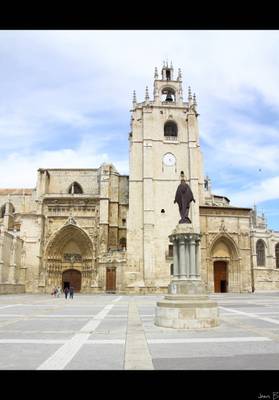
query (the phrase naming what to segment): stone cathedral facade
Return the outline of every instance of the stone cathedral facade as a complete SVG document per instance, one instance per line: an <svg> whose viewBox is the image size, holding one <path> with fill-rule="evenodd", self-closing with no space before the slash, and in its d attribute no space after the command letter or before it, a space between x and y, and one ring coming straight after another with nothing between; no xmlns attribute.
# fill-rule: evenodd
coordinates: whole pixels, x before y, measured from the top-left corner
<svg viewBox="0 0 279 400"><path fill-rule="evenodd" d="M256 209L244 208L231 205L227 197L212 193L210 179L204 175L202 152L200 146L196 97L188 89L187 102L184 98L181 71L175 77L173 67L164 62L160 76L155 68L153 100L146 89L144 102L138 102L134 92L129 139L129 176L119 174L112 164L103 164L97 169L38 169L36 188L0 189L0 293L49 293L56 287L74 286L76 292L87 293L115 292L120 293L165 293L173 272L173 252L169 237L179 220L178 206L174 204L174 196L183 170L187 183L191 186L196 202L191 205L189 216L195 228L201 235L199 259L201 277L206 284L209 292L248 292L263 290L279 290L279 233L268 229L264 216L258 216Z"/></svg>

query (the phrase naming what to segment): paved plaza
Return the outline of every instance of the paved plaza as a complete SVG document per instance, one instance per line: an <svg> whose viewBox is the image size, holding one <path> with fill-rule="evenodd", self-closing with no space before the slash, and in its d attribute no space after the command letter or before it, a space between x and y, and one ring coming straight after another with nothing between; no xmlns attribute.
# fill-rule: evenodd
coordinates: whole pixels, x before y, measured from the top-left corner
<svg viewBox="0 0 279 400"><path fill-rule="evenodd" d="M54 298L49 295L1 295L0 300L0 370L164 370L279 370L279 292L273 293L235 294L214 294L209 297L218 302L220 314L220 326L209 329L183 331L157 327L154 323L154 318L156 302L164 297L156 295L141 296L123 295L90 295L76 294L73 300L62 297Z"/></svg>

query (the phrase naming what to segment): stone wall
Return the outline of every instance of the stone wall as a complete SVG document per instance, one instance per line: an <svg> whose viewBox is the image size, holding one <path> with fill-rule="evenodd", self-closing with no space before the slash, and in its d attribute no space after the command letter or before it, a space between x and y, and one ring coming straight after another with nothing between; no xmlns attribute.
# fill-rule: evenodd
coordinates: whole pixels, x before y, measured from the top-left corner
<svg viewBox="0 0 279 400"><path fill-rule="evenodd" d="M279 290L279 268L276 267L276 256L275 247L279 242L279 232L269 230L265 227L261 228L256 228L252 229L251 236L251 242L252 246L251 251L251 257L253 269L254 285L255 291ZM258 240L263 241L264 245L264 265L257 265L257 259L256 244Z"/></svg>
<svg viewBox="0 0 279 400"><path fill-rule="evenodd" d="M25 291L25 277L24 270L25 270L22 266L22 255L23 241L18 237L8 232L2 231L0 235L0 293L21 293Z"/></svg>
<svg viewBox="0 0 279 400"><path fill-rule="evenodd" d="M258 267L254 268L254 273L255 291L260 291L279 290L279 269L271 268Z"/></svg>
<svg viewBox="0 0 279 400"><path fill-rule="evenodd" d="M45 194L68 194L70 186L73 182L77 182L81 187L84 193L93 196L98 195L99 191L98 179L99 169L49 169L45 170L41 169L38 171L37 190L37 194L39 197Z"/></svg>
<svg viewBox="0 0 279 400"><path fill-rule="evenodd" d="M0 294L18 294L25 293L25 285L21 285L17 284L14 285L10 284L0 284Z"/></svg>

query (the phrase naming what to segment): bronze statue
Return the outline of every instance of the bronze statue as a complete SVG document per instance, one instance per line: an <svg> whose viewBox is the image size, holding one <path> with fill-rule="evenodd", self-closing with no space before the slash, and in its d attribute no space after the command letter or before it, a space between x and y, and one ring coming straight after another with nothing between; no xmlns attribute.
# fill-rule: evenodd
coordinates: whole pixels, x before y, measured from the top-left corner
<svg viewBox="0 0 279 400"><path fill-rule="evenodd" d="M188 216L191 201L195 202L190 186L185 182L184 176L184 172L182 170L181 172L181 182L178 187L176 193L174 203L177 203L179 207L179 210L181 218L179 222L180 224L183 223L191 223L191 221Z"/></svg>

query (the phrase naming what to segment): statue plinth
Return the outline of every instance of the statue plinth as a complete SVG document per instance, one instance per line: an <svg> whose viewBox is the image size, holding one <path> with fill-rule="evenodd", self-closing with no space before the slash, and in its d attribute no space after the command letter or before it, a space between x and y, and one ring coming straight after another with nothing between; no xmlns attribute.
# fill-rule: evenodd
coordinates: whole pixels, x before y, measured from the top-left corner
<svg viewBox="0 0 279 400"><path fill-rule="evenodd" d="M213 327L219 325L219 319L217 303L209 299L205 286L201 280L199 264L199 253L200 233L195 233L192 224L178 224L176 228L169 237L170 240L173 244L173 250L174 272L173 278L168 288L168 293L163 300L157 303L155 318L155 325L179 329L192 329Z"/></svg>

